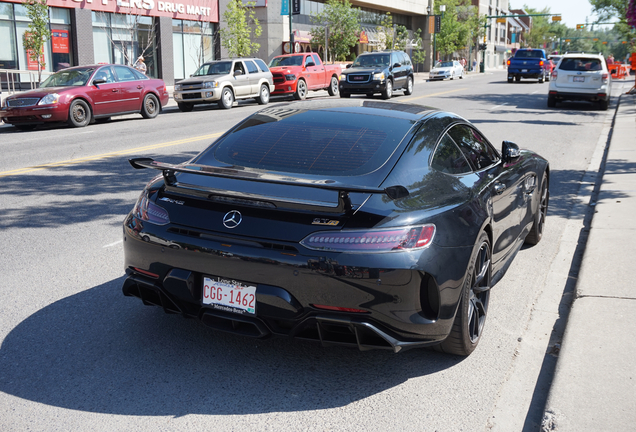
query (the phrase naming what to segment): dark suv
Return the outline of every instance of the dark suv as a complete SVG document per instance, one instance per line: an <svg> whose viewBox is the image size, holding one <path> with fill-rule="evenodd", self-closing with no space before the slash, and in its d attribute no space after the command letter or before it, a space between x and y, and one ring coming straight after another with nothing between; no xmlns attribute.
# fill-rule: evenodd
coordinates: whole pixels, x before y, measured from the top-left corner
<svg viewBox="0 0 636 432"><path fill-rule="evenodd" d="M414 71L410 57L404 51L387 50L380 52L369 52L360 54L356 59L340 76L339 85L340 97L348 98L352 94L365 94L370 97L377 93L381 93L383 99L391 99L394 89L403 89L405 96L413 93Z"/></svg>

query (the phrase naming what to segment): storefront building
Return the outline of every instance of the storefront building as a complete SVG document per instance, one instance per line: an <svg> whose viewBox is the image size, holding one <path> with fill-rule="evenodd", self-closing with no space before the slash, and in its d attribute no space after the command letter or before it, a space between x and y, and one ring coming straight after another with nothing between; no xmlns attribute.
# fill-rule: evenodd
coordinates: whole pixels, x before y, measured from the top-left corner
<svg viewBox="0 0 636 432"><path fill-rule="evenodd" d="M133 64L140 55L144 56L148 76L162 78L169 85L192 74L202 62L218 58L220 54L219 45L214 36L218 28L219 17L218 0L178 0L174 2L151 0L47 0L52 37L44 46L45 71L52 72L69 66L102 63ZM26 9L19 0L1 0L0 5L0 79L5 80L2 70L37 71L37 64L29 59L23 45L23 38L29 23ZM22 81L29 78L27 73L17 74Z"/></svg>

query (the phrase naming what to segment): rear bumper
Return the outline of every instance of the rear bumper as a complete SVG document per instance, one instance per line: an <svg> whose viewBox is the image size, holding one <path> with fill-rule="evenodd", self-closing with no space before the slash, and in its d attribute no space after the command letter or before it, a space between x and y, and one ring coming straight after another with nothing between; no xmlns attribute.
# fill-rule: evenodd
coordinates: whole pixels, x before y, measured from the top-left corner
<svg viewBox="0 0 636 432"><path fill-rule="evenodd" d="M522 78L538 78L545 75L544 69L535 69L537 68L530 69L514 68L508 67L508 77L514 77L518 76Z"/></svg>
<svg viewBox="0 0 636 432"><path fill-rule="evenodd" d="M549 97L553 97L557 100L566 100L577 101L581 100L586 101L596 102L604 100L605 101L609 101L610 97L609 93L602 93L594 92L596 93L573 92L566 92L553 90L549 90Z"/></svg>
<svg viewBox="0 0 636 432"><path fill-rule="evenodd" d="M446 338L451 329L468 262L473 247L451 248L431 248L430 255L454 265L442 269L435 267L435 275L416 268L417 263L430 260L407 254L387 254L370 259L357 256L299 250L295 253L272 249L268 250L225 244L179 234L164 227L145 225L129 214L124 226L125 269L128 276L123 285L123 294L142 299L144 304L161 306L166 312L197 318L214 329L260 338L282 336L320 341L325 345L347 345L364 349L378 348L398 351L402 348L437 344ZM236 314L202 304L203 276L216 276L256 286L256 314ZM356 309L360 312L327 310L319 305ZM151 277L143 272L152 272L157 277Z"/></svg>

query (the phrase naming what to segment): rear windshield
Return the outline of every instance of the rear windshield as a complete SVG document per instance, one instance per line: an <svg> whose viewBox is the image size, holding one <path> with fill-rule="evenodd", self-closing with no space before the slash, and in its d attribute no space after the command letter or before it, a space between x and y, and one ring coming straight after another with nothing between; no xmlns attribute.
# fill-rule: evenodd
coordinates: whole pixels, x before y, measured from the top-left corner
<svg viewBox="0 0 636 432"><path fill-rule="evenodd" d="M598 71L602 70L602 60L598 58L571 58L569 59L563 59L561 63L560 69L570 71Z"/></svg>
<svg viewBox="0 0 636 432"><path fill-rule="evenodd" d="M352 176L370 173L384 164L413 125L414 121L398 118L338 111L318 110L285 110L273 108L264 110L248 118L218 144L205 151L194 162L198 164L216 165L212 159L228 164L259 169L293 173L338 176Z"/></svg>
<svg viewBox="0 0 636 432"><path fill-rule="evenodd" d="M542 58L543 56L543 52L538 50L529 50L525 51L517 51L514 57L519 58Z"/></svg>

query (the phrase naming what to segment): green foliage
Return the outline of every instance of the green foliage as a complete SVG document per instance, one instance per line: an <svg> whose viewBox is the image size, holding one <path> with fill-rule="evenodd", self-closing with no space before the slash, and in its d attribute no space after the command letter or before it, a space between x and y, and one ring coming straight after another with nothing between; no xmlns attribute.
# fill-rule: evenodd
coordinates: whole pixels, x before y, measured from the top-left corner
<svg viewBox="0 0 636 432"><path fill-rule="evenodd" d="M634 50L636 43L636 30L627 24L627 18L628 6L629 2L628 0L589 0L595 14L599 16L599 22L605 22L618 20L620 22L614 26L614 31L619 34L621 39L629 41L630 49Z"/></svg>
<svg viewBox="0 0 636 432"><path fill-rule="evenodd" d="M419 65L424 63L426 59L426 50L421 49L423 45L423 41L421 35L422 29L420 28L414 31L414 36L412 46L414 47L411 53L411 57L416 68L416 72L419 72Z"/></svg>
<svg viewBox="0 0 636 432"><path fill-rule="evenodd" d="M470 0L440 0L435 2L435 7L434 11L436 15L443 15L441 22L441 27L440 32L436 36L436 45L437 51L444 55L449 55L456 51L467 48L470 44L475 42L478 37L483 36L483 29L484 19L478 16L477 8L471 5ZM442 14L439 10L439 5L445 5L447 10Z"/></svg>
<svg viewBox="0 0 636 432"><path fill-rule="evenodd" d="M380 46L376 47L380 50L389 49L394 49L405 50L408 42L409 34L407 29L405 26L393 24L393 19L389 11L381 18L378 28L376 27Z"/></svg>
<svg viewBox="0 0 636 432"><path fill-rule="evenodd" d="M328 40L328 53L332 60L345 61L349 55L351 48L355 46L359 40L361 28L359 22L359 9L351 7L349 0L327 0L323 11L317 14L312 14L311 19L313 24L317 26L311 29L310 33L312 37L312 44L325 46L325 28L328 28L329 33Z"/></svg>
<svg viewBox="0 0 636 432"><path fill-rule="evenodd" d="M253 38L259 37L262 33L262 29L258 19L255 16L255 2L249 2L244 4L241 0L231 0L228 4L226 11L223 14L223 20L227 26L220 29L221 39L222 46L227 50L230 57L238 57L249 56L260 48L260 43L253 42Z"/></svg>
<svg viewBox="0 0 636 432"><path fill-rule="evenodd" d="M27 11L27 16L31 21L28 26L28 31L24 33L23 40L23 45L28 52L32 61L36 61L38 65L39 80L41 81L41 72L45 67L45 63L42 57L43 48L46 41L51 38L51 32L49 28L49 22L47 0L27 0L22 3Z"/></svg>

